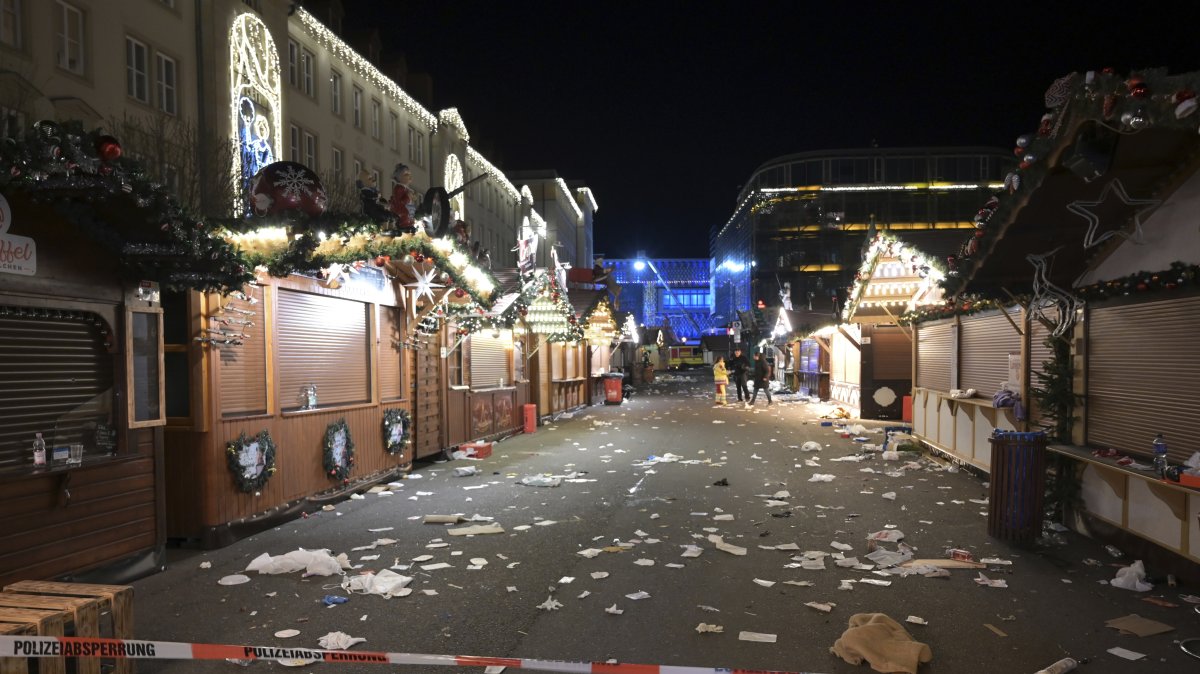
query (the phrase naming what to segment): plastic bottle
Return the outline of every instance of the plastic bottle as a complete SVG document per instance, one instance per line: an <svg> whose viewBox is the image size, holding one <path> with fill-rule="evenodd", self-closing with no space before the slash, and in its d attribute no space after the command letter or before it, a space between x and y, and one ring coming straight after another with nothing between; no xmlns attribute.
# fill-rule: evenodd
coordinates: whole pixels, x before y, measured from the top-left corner
<svg viewBox="0 0 1200 674"><path fill-rule="evenodd" d="M1034 674L1062 674L1073 670L1077 667L1078 663L1074 658L1064 658Z"/></svg>
<svg viewBox="0 0 1200 674"><path fill-rule="evenodd" d="M1167 455L1167 444L1163 434L1158 433L1153 442L1153 462L1154 472L1161 478L1165 478L1166 470L1168 466Z"/></svg>
<svg viewBox="0 0 1200 674"><path fill-rule="evenodd" d="M40 432L36 434L33 444L33 451L34 465L38 467L46 466L46 444Z"/></svg>

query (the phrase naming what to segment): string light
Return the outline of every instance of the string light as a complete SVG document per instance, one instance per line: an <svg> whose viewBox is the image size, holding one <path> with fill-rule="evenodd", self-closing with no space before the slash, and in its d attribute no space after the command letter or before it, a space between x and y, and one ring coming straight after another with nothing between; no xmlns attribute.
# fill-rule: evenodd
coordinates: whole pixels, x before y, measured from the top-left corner
<svg viewBox="0 0 1200 674"><path fill-rule="evenodd" d="M538 236L544 238L547 236L548 230L546 220L535 210L531 208L530 217L534 225L534 229Z"/></svg>
<svg viewBox="0 0 1200 674"><path fill-rule="evenodd" d="M260 19L252 13L243 13L235 18L230 29L230 95L232 140L240 150L233 153L232 173L239 188L249 188L248 181L261 166L268 164L281 155L282 113L278 52L269 31ZM259 114L257 108L263 101L268 108L269 120ZM235 212L242 209L240 196L235 196L233 205Z"/></svg>
<svg viewBox="0 0 1200 674"><path fill-rule="evenodd" d="M470 137L463 120L457 109L452 107L442 110L438 113L438 120L441 125L450 126L458 130L459 134L463 141L469 142Z"/></svg>
<svg viewBox="0 0 1200 674"><path fill-rule="evenodd" d="M305 30L321 47L332 55L336 56L356 71L358 75L398 102L407 111L425 124L431 133L436 132L438 125L437 118L397 85L395 81L383 74L380 70L343 41L303 8L297 8L296 14Z"/></svg>
<svg viewBox="0 0 1200 674"><path fill-rule="evenodd" d="M565 197L565 201L569 204L575 213L577 222L583 219L583 215L582 211L574 199L565 181L559 176L556 180L556 184Z"/></svg>
<svg viewBox="0 0 1200 674"><path fill-rule="evenodd" d="M858 272L842 315L843 320L848 321L858 307L905 305L909 307L932 302L927 295L945 275L934 261L915 249L894 238L880 234L872 241ZM872 279L911 279L871 284ZM879 297L905 295L904 299L884 300ZM864 301L865 297L870 297L873 301Z"/></svg>
<svg viewBox="0 0 1200 674"><path fill-rule="evenodd" d="M468 161L475 164L490 176L494 180L501 185L504 190L517 201L521 201L521 195L516 188L499 169L492 164L477 151L472 146L468 145L467 150Z"/></svg>
<svg viewBox="0 0 1200 674"><path fill-rule="evenodd" d="M598 204L591 189L586 187L581 187L576 190L577 194L583 195L589 202L593 213L598 212Z"/></svg>

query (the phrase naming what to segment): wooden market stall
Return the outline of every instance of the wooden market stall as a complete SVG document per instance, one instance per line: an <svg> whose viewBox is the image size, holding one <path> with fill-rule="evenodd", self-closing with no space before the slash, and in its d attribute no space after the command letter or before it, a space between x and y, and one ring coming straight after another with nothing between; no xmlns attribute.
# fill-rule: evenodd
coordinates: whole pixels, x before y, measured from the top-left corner
<svg viewBox="0 0 1200 674"><path fill-rule="evenodd" d="M532 399L538 406L538 417L542 418L574 409L587 403L586 381L587 377L586 349L582 342L584 335L569 301L567 289L552 275L539 268L533 272L532 298L527 307L525 317L529 329L528 356L529 378L536 391L531 394Z"/></svg>
<svg viewBox="0 0 1200 674"><path fill-rule="evenodd" d="M165 394L163 287L220 287L250 278L232 248L183 215L167 192L143 178L138 164L121 159L118 140L68 124L41 122L25 137L9 138L0 162L0 513L0 583L49 578L121 583L162 568L166 540L164 434L169 412ZM38 432L47 444L44 458L33 450Z"/></svg>
<svg viewBox="0 0 1200 674"><path fill-rule="evenodd" d="M619 334L613 311L606 290L577 289L570 290L570 300L579 325L583 328L584 339L587 404L597 404L604 400L604 375L614 371L613 356Z"/></svg>
<svg viewBox="0 0 1200 674"><path fill-rule="evenodd" d="M1006 180L1008 188L980 210L978 236L964 246L945 288L954 304L917 315L915 432L924 442L987 470L989 428L1048 429L1052 452L1066 462L1054 470L1065 480L1077 479L1081 497L1066 524L1099 538L1118 541L1128 554L1161 569L1195 569L1200 557L1200 491L1117 465L1114 459L1093 456L1093 450L1112 450L1148 461L1155 433L1166 433L1172 462L1182 462L1200 447L1191 440L1200 412L1191 396L1177 394L1194 388L1199 358L1196 351L1198 246L1192 214L1200 198L1200 140L1193 96L1200 74L1175 75L1148 69L1122 78L1110 73L1073 74L1059 80L1047 95L1048 112L1037 134L1024 137L1030 157ZM1028 422L1016 417L1010 408L996 409L989 398L955 401L947 394L951 389L976 388L986 397L1000 379L1020 379L1021 398L1030 412Z"/></svg>
<svg viewBox="0 0 1200 674"><path fill-rule="evenodd" d="M256 282L229 296L192 294L178 303L179 341L169 347L188 359L192 368L178 370L174 385L192 397L187 416L172 419L166 433L169 535L209 546L223 545L369 484L395 478L408 469L414 457L446 448L441 359L442 325L451 305L490 297L490 280L446 239L432 239L421 233L375 237L370 245L390 252L374 255L364 242L330 239L312 253L332 262L315 273L293 273L277 277L260 268ZM280 232L262 229L232 237L241 248L259 255L278 254Z"/></svg>

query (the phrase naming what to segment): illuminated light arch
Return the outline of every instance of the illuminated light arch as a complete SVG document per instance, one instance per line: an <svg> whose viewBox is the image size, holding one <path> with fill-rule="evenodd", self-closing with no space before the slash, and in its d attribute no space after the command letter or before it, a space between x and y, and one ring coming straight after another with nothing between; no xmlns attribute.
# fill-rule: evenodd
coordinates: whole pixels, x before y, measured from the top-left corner
<svg viewBox="0 0 1200 674"><path fill-rule="evenodd" d="M444 188L448 194L461 188L464 183L463 167L457 155L451 154L447 158L443 178ZM456 213L459 219L465 219L465 192L461 192L450 199L451 212Z"/></svg>
<svg viewBox="0 0 1200 674"><path fill-rule="evenodd" d="M233 140L237 147L232 168L236 183L241 188L234 199L234 211L246 210L248 202L243 196L249 193L250 181L260 168L275 161L281 156L282 113L280 73L278 54L273 38L264 23L255 14L243 13L234 19L230 32L230 109Z"/></svg>

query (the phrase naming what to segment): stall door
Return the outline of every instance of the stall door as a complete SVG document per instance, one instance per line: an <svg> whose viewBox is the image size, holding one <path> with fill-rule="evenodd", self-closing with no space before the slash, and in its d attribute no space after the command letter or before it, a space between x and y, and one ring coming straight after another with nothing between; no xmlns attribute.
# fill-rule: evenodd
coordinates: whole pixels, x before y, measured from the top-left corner
<svg viewBox="0 0 1200 674"><path fill-rule="evenodd" d="M903 411L902 397L911 393L912 345L908 336L899 326L883 324L862 326L863 359L861 413L864 418L892 420L901 419Z"/></svg>
<svg viewBox="0 0 1200 674"><path fill-rule="evenodd" d="M439 340L435 338L425 338L415 352L416 362L414 377L415 392L414 419L414 448L415 458L422 458L437 454L442 451L441 430L442 408L441 364Z"/></svg>

